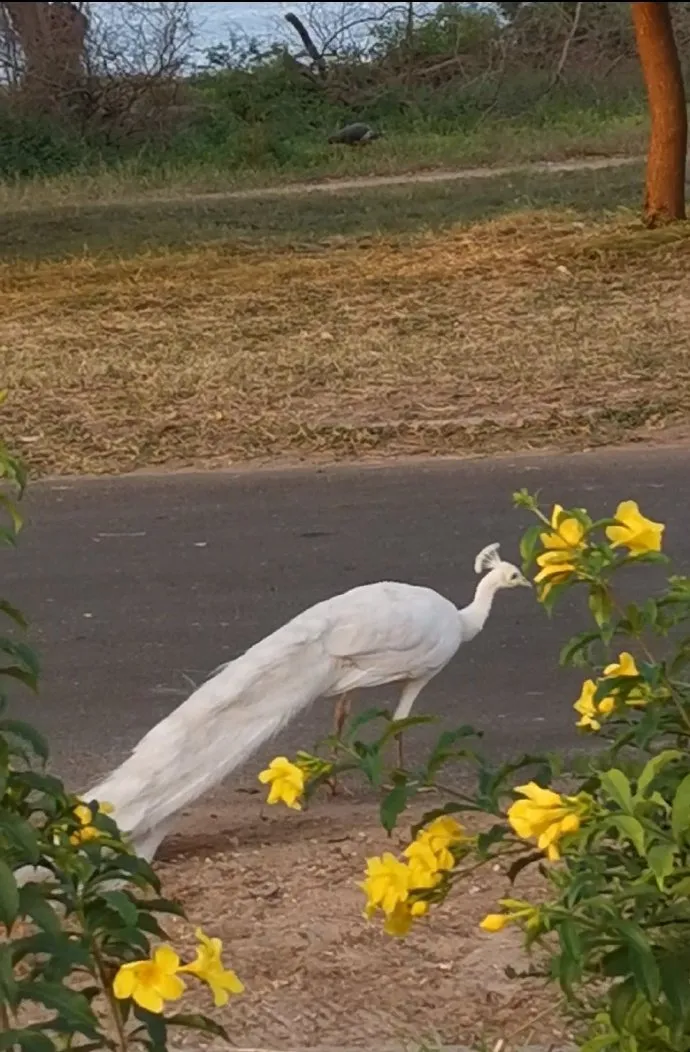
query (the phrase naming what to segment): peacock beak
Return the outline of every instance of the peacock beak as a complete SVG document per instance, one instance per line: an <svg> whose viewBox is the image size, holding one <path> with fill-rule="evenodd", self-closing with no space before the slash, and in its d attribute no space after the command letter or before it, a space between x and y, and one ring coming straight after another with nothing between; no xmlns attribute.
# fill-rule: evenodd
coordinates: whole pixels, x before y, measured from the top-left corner
<svg viewBox="0 0 690 1052"><path fill-rule="evenodd" d="M531 589L533 587L532 584L526 577L522 576L519 582L518 582L520 586L526 587Z"/></svg>

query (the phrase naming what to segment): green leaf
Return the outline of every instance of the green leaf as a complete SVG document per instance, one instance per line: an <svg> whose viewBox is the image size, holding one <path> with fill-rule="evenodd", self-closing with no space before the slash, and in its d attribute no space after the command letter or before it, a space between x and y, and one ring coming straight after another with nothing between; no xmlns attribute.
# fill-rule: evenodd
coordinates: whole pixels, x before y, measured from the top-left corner
<svg viewBox="0 0 690 1052"><path fill-rule="evenodd" d="M630 921L617 920L616 927L626 942L628 951L628 961L630 969L638 987L653 1004L658 999L661 987L661 979L660 972L649 942L642 928Z"/></svg>
<svg viewBox="0 0 690 1052"><path fill-rule="evenodd" d="M27 821L8 811L2 810L0 814L0 835L5 837L9 844L18 849L21 854L21 861L33 865L37 864L40 857L40 850L36 831Z"/></svg>
<svg viewBox="0 0 690 1052"><path fill-rule="evenodd" d="M0 1004L7 1003L12 1007L16 1007L17 991L16 981L14 975L13 950L13 944L9 942L0 943Z"/></svg>
<svg viewBox="0 0 690 1052"><path fill-rule="evenodd" d="M647 860L650 868L656 879L659 888L663 891L665 880L674 871L674 862L677 849L674 844L657 844L651 847L647 853Z"/></svg>
<svg viewBox="0 0 690 1052"><path fill-rule="evenodd" d="M440 768L448 761L452 759L468 758L477 759L476 753L469 749L456 749L457 744L469 738L477 738L482 735L475 728L469 725L464 725L454 730L442 732L429 756L424 775L424 780L430 783Z"/></svg>
<svg viewBox="0 0 690 1052"><path fill-rule="evenodd" d="M119 916L127 927L136 927L138 922L138 910L128 895L122 891L108 891L102 893L101 897L102 901L108 904Z"/></svg>
<svg viewBox="0 0 690 1052"><path fill-rule="evenodd" d="M13 959L16 964L28 956L42 955L51 958L51 967L54 973L58 972L66 976L77 968L88 970L93 963L87 949L64 932L57 936L43 932L39 932L25 938L14 940L12 944ZM55 974L51 974L51 981L58 981Z"/></svg>
<svg viewBox="0 0 690 1052"><path fill-rule="evenodd" d="M668 763L681 758L682 754L679 750L668 749L661 752L648 761L639 776L637 782L637 797L645 797L646 791L660 772Z"/></svg>
<svg viewBox="0 0 690 1052"><path fill-rule="evenodd" d="M167 1022L169 1026L175 1026L197 1030L196 1031L218 1037L228 1042L230 1041L227 1031L219 1024L213 1020L201 1014L177 1014L167 1018Z"/></svg>
<svg viewBox="0 0 690 1052"><path fill-rule="evenodd" d="M685 953L673 954L666 957L659 962L663 991L674 1014L685 1026L690 1015L690 964L687 951Z"/></svg>
<svg viewBox="0 0 690 1052"><path fill-rule="evenodd" d="M22 612L5 599L0 599L0 611L10 618L17 626L23 629L27 628L28 624Z"/></svg>
<svg viewBox="0 0 690 1052"><path fill-rule="evenodd" d="M491 847L495 844L499 843L504 840L509 831L508 825L503 824L495 824L488 830L477 835L477 853L479 857L486 857Z"/></svg>
<svg viewBox="0 0 690 1052"><path fill-rule="evenodd" d="M358 741L355 745L355 747L360 757L360 768L372 785L376 787L380 786L383 778L384 769L383 762L383 757L377 748L373 749Z"/></svg>
<svg viewBox="0 0 690 1052"><path fill-rule="evenodd" d="M565 920L558 925L558 934L561 947L561 954L559 962L559 980L564 990L568 991L572 989L572 984L580 979L582 975L582 947L577 928L574 922L570 920Z"/></svg>
<svg viewBox="0 0 690 1052"><path fill-rule="evenodd" d="M390 720L390 715L388 710L370 708L354 717L350 722L348 728L347 739L351 741L354 739L355 732L367 724L378 719L383 719Z"/></svg>
<svg viewBox="0 0 690 1052"><path fill-rule="evenodd" d="M41 891L36 885L30 883L23 886L19 891L21 914L32 918L40 930L55 937L62 935L62 924L61 920Z"/></svg>
<svg viewBox="0 0 690 1052"><path fill-rule="evenodd" d="M537 547L540 542L540 534L546 530L543 525L535 525L526 529L521 538L519 547L522 563L523 571L528 572L532 565Z"/></svg>
<svg viewBox="0 0 690 1052"><path fill-rule="evenodd" d="M432 716L420 716L407 717L393 722L383 733L377 741L377 746L380 748L392 738L396 737L405 730L413 727L431 723L438 722L438 717Z"/></svg>
<svg viewBox="0 0 690 1052"><path fill-rule="evenodd" d="M55 1052L55 1046L52 1040L45 1035L35 1030L25 1029L21 1030L10 1030L0 1033L0 1049L4 1050L20 1048L25 1052Z"/></svg>
<svg viewBox="0 0 690 1052"><path fill-rule="evenodd" d="M609 826L613 824L625 837L631 841L638 853L642 858L646 858L645 831L640 822L632 816L620 814L614 814L607 817L606 821Z"/></svg>
<svg viewBox="0 0 690 1052"><path fill-rule="evenodd" d="M680 840L690 827L690 774L683 779L678 787L673 801L671 815L671 826L673 835L676 839Z"/></svg>
<svg viewBox="0 0 690 1052"><path fill-rule="evenodd" d="M141 899L132 895L131 900L138 909L154 913L165 913L177 916L186 919L186 912L184 906L180 903L176 901L163 898L149 898Z"/></svg>
<svg viewBox="0 0 690 1052"><path fill-rule="evenodd" d="M5 493L0 493L0 507L3 507L10 518L12 522L12 528L16 534L20 533L23 525L23 517L16 503Z"/></svg>
<svg viewBox="0 0 690 1052"><path fill-rule="evenodd" d="M135 1017L141 1021L150 1038L150 1048L155 1052L167 1052L167 1020L162 1016L151 1013L135 1005L134 1010Z"/></svg>
<svg viewBox="0 0 690 1052"><path fill-rule="evenodd" d="M39 732L32 726L22 721L7 719L0 721L0 733L5 733L19 739L28 745L39 758L45 763L49 757L49 749L45 740Z"/></svg>
<svg viewBox="0 0 690 1052"><path fill-rule="evenodd" d="M10 639L6 637L0 637L0 651L6 654L21 665L37 679L40 677L40 664L37 656L33 649L25 643Z"/></svg>
<svg viewBox="0 0 690 1052"><path fill-rule="evenodd" d="M562 649L559 656L559 664L564 667L569 665L576 666L581 666L587 663L587 659L588 651L592 644L596 642L601 638L599 632L585 632L576 636L567 643Z"/></svg>
<svg viewBox="0 0 690 1052"><path fill-rule="evenodd" d="M619 1033L625 1029L625 1023L630 1010L638 995L634 980L628 977L624 982L616 984L609 993L609 1012L612 1024Z"/></svg>
<svg viewBox="0 0 690 1052"><path fill-rule="evenodd" d="M381 802L380 807L380 820L385 830L390 834L395 827L399 816L404 810L408 800L410 791L405 779L396 780L393 788L388 792Z"/></svg>
<svg viewBox="0 0 690 1052"><path fill-rule="evenodd" d="M629 779L619 769L610 769L609 771L601 773L599 777L601 788L609 799L615 803L625 812L632 815L634 808Z"/></svg>
<svg viewBox="0 0 690 1052"><path fill-rule="evenodd" d="M612 610L611 600L607 590L592 584L588 600L589 609L600 630L604 629L611 622Z"/></svg>
<svg viewBox="0 0 690 1052"><path fill-rule="evenodd" d="M98 1022L87 999L80 993L68 989L60 983L38 980L19 983L20 996L25 1000L37 1002L57 1012L64 1022L79 1032L92 1037L98 1036Z"/></svg>
<svg viewBox="0 0 690 1052"><path fill-rule="evenodd" d="M0 666L0 677L4 676L8 678L14 679L36 693L38 680L34 674L19 665L8 665L6 666Z"/></svg>
<svg viewBox="0 0 690 1052"><path fill-rule="evenodd" d="M583 1044L579 1046L579 1052L606 1052L607 1049L612 1049L618 1051L620 1048L619 1037L615 1032L609 1032L611 1033L598 1035L589 1039Z"/></svg>
<svg viewBox="0 0 690 1052"><path fill-rule="evenodd" d="M11 928L18 916L20 903L19 892L13 873L5 861L0 858L0 923L4 924L7 929Z"/></svg>

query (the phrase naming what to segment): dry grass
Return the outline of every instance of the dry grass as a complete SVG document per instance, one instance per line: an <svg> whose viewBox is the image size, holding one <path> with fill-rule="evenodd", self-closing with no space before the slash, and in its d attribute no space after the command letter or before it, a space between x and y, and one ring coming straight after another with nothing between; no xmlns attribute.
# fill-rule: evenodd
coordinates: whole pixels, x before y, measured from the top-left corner
<svg viewBox="0 0 690 1052"><path fill-rule="evenodd" d="M686 226L650 235L630 220L596 221L571 214L540 212L431 233L274 247L210 246L117 260L82 259L2 266L2 377L12 392L3 433L40 473L124 471L148 465L232 462L258 458L469 452L546 446L568 448L618 440L681 418L690 408L690 300L687 295L690 232Z"/></svg>

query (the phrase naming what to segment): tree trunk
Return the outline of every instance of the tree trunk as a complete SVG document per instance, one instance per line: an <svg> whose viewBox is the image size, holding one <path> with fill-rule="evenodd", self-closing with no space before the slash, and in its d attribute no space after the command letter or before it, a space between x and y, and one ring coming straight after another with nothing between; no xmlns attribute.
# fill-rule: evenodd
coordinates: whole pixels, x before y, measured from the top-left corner
<svg viewBox="0 0 690 1052"><path fill-rule="evenodd" d="M78 102L78 92L84 78L84 56L87 21L85 16L74 4L67 2L52 3L42 2L6 2L4 6L23 54L22 86L25 102L34 112L53 113L72 108Z"/></svg>
<svg viewBox="0 0 690 1052"><path fill-rule="evenodd" d="M631 6L638 51L647 92L651 124L651 133L648 152L644 208L644 222L651 227L685 219L685 181L687 138L687 114L683 78L671 20L669 3L633 2Z"/></svg>

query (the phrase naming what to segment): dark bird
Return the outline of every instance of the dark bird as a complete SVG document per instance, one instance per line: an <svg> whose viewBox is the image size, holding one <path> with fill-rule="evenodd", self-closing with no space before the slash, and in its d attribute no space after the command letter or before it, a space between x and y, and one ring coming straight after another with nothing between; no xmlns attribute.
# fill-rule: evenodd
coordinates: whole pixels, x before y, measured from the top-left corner
<svg viewBox="0 0 690 1052"><path fill-rule="evenodd" d="M346 126L336 132L327 139L330 144L340 143L351 146L363 145L376 139L382 137L382 133L373 129L365 123L357 122Z"/></svg>

